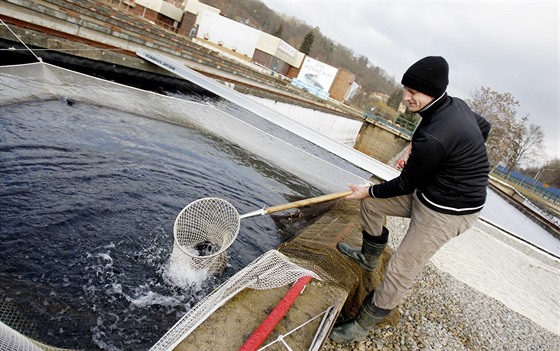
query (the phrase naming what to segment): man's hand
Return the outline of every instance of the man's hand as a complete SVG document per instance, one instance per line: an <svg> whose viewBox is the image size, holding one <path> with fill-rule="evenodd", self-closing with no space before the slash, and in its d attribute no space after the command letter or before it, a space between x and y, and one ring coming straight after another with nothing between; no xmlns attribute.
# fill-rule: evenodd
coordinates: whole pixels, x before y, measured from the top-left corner
<svg viewBox="0 0 560 351"><path fill-rule="evenodd" d="M349 187L353 190L352 194L346 197L346 199L363 199L369 197L370 197L369 190L370 186L360 186L352 184L348 184Z"/></svg>

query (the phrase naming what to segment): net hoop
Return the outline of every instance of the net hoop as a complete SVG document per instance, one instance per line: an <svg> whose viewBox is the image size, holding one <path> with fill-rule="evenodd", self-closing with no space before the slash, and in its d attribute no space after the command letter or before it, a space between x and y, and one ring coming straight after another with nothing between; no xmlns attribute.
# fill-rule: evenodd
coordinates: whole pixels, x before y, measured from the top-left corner
<svg viewBox="0 0 560 351"><path fill-rule="evenodd" d="M227 201L219 198L211 197L199 199L190 203L180 212L175 221L173 230L175 242L181 251L186 255L199 260L215 257L223 253L235 240L239 231L240 225L240 215L234 206ZM218 245L219 249L215 252L207 254L201 255L195 246L208 241L211 245Z"/></svg>

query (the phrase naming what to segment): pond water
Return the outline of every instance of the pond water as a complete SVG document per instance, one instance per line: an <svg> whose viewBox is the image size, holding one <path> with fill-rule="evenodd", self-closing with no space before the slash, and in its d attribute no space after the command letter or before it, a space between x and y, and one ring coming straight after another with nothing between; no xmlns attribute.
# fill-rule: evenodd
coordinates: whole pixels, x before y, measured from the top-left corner
<svg viewBox="0 0 560 351"><path fill-rule="evenodd" d="M216 277L210 276L201 283L182 285L170 279L169 266L173 243L173 222L182 208L196 199L211 196L227 199L243 214L263 207L323 194L324 192L232 143L204 130L167 123L79 102L69 105L63 99L0 106L0 259L0 302L12 306L21 330L41 341L54 346L90 350L145 350L150 348L181 316L217 286L259 256L294 235L305 223L293 223L287 229L281 218L266 216L242 220L239 235L228 251L228 264L224 272ZM370 174L286 130L223 99L212 96L168 94L182 99L209 104L268 134L366 180ZM253 140L250 133L241 138ZM302 167L310 166L293 161ZM353 134L344 127L344 133Z"/></svg>
<svg viewBox="0 0 560 351"><path fill-rule="evenodd" d="M201 284L178 286L166 277L173 244L172 224L181 209L198 198L213 196L229 200L241 214L271 205L323 194L318 189L234 145L207 132L132 115L101 107L55 100L34 102L0 107L0 209L2 225L0 231L0 298L17 310L19 320L25 320L27 334L53 346L94 350L147 350L188 310L210 291L261 254L276 247L286 239L270 216L243 220L238 238L228 250L228 265L223 273L215 277L210 276Z"/></svg>

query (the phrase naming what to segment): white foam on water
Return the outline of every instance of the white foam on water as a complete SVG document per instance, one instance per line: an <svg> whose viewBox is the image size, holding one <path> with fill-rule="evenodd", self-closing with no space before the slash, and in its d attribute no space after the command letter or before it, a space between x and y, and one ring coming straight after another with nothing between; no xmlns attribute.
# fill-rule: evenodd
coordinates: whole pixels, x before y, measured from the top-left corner
<svg viewBox="0 0 560 351"><path fill-rule="evenodd" d="M134 306L139 308L143 308L148 307L154 305L171 306L171 307L183 304L184 303L174 296L166 296L156 292L148 290L150 291L146 291L144 295L141 295L134 298L127 296L127 300Z"/></svg>
<svg viewBox="0 0 560 351"><path fill-rule="evenodd" d="M106 261L107 261L106 267L108 267L112 266L113 262L113 260L109 253L97 253L96 256Z"/></svg>
<svg viewBox="0 0 560 351"><path fill-rule="evenodd" d="M192 286L199 290L200 290L205 280L209 278L210 274L208 269L203 269L195 268L188 259L178 259L176 255L172 255L167 266L164 268L163 277L167 284L185 288L185 287Z"/></svg>

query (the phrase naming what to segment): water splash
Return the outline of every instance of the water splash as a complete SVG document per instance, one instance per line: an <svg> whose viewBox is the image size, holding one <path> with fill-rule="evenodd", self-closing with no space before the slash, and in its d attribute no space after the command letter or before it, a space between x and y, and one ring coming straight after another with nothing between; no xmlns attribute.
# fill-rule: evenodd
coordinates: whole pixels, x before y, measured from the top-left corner
<svg viewBox="0 0 560 351"><path fill-rule="evenodd" d="M181 208L194 199L211 195L232 199L242 209L256 204L285 202L282 194L293 195L313 188L263 162L262 167L254 168L254 157L216 137L194 130L77 102L71 107L60 100L0 106L3 145L0 151L0 206L3 210L3 225L0 229L0 251L10 254L0 256L0 292L14 299L15 306L32 319L41 341L57 347L113 350L148 349L188 310L227 278L267 250L276 247L280 241L271 218L253 219L228 251L229 261L218 276L204 270L193 270L183 265L172 265L171 254L173 245L172 224ZM304 193L304 198L318 194Z"/></svg>

